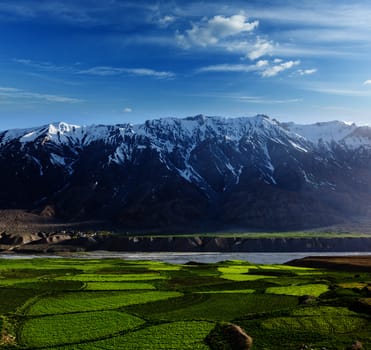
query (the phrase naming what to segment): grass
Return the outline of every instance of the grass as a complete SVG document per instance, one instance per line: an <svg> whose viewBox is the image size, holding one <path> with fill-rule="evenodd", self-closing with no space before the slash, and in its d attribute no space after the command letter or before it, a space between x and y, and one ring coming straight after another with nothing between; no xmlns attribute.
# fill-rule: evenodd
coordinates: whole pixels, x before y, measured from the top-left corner
<svg viewBox="0 0 371 350"><path fill-rule="evenodd" d="M207 350L209 349L204 340L215 325L209 322L188 322L182 321L178 322L167 323L148 327L144 329L129 333L125 335L96 342L88 343L78 346L63 348L60 350L70 350L75 349L79 350L110 349L114 350L118 349L133 350L143 349L150 350L173 350L177 349L186 350Z"/></svg>
<svg viewBox="0 0 371 350"><path fill-rule="evenodd" d="M220 276L221 278L233 281L253 281L261 279L268 279L275 278L275 276L251 274L241 274L225 273Z"/></svg>
<svg viewBox="0 0 371 350"><path fill-rule="evenodd" d="M85 290L119 290L151 290L156 289L154 285L149 283L127 282L88 282L86 285Z"/></svg>
<svg viewBox="0 0 371 350"><path fill-rule="evenodd" d="M31 349L139 349L190 349L215 350L230 349L229 344L217 341L223 338L221 323L231 322L243 328L254 340L254 350L298 350L305 344L311 349L343 350L350 347L353 340L358 339L363 343L364 349L371 349L371 292L369 287L371 272L364 271L359 273L274 265L256 265L243 261L227 261L216 264L196 264L176 265L147 261L128 261L117 259L38 259L0 260L0 319L3 325L3 343L0 347ZM303 294L317 297L309 300L309 304L301 304ZM17 344L12 347L11 342L15 340Z"/></svg>
<svg viewBox="0 0 371 350"><path fill-rule="evenodd" d="M221 290L205 291L197 292L195 293L206 294L234 294L238 293L239 294L241 293L246 294L250 294L255 293L255 290L253 289L242 289L240 290L236 289L234 290Z"/></svg>
<svg viewBox="0 0 371 350"><path fill-rule="evenodd" d="M259 274L255 272L258 271L256 266L252 266L248 265L249 266L239 265L232 265L225 267L219 267L218 270L221 274L220 276L221 278L233 281L253 281L261 279L274 278L275 276Z"/></svg>
<svg viewBox="0 0 371 350"><path fill-rule="evenodd" d="M103 291L97 291L95 292L77 292L65 293L53 296L44 297L35 302L28 310L26 314L34 316L37 315L60 314L78 312L114 309L134 304L143 303L152 301L173 298L181 295L181 293L177 292L152 291L148 292L128 292L124 293L116 291L109 292Z"/></svg>
<svg viewBox="0 0 371 350"><path fill-rule="evenodd" d="M165 302L150 303L146 305L139 305L138 308L133 308L140 316L154 320L178 321L183 320L199 320L222 321L229 321L247 315L263 312L269 312L273 310L280 310L290 308L297 304L297 299L294 297L274 296L254 294L238 293L222 293L218 292L211 294L198 294L192 298L188 297L187 302L183 303L181 300L175 299L169 300Z"/></svg>
<svg viewBox="0 0 371 350"><path fill-rule="evenodd" d="M114 282L125 281L146 281L164 279L167 277L162 276L158 273L148 273L126 274L104 274L106 275L94 274L89 273L85 274L69 276L60 277L59 279L64 280L80 281L89 282L111 282L116 281Z"/></svg>
<svg viewBox="0 0 371 350"><path fill-rule="evenodd" d="M303 317L285 317L270 319L262 323L263 327L269 330L281 330L285 332L314 332L328 335L326 334L349 333L360 328L362 329L368 325L368 321L360 317L341 316L321 315L321 317L301 316Z"/></svg>
<svg viewBox="0 0 371 350"><path fill-rule="evenodd" d="M309 295L317 297L324 293L328 291L329 289L328 285L322 284L307 284L305 285L296 285L280 287L271 287L266 289L266 293L275 294L282 294L287 295L298 296Z"/></svg>
<svg viewBox="0 0 371 350"><path fill-rule="evenodd" d="M28 348L33 347L47 347L64 344L77 343L97 339L118 333L118 332L131 329L142 325L145 321L131 315L115 311L102 311L98 312L93 312L64 315L58 315L33 318L25 322L22 327L20 333L20 344Z"/></svg>
<svg viewBox="0 0 371 350"><path fill-rule="evenodd" d="M20 307L31 298L39 294L37 291L31 289L3 288L0 288L0 314L4 315L11 312L15 312L19 306Z"/></svg>

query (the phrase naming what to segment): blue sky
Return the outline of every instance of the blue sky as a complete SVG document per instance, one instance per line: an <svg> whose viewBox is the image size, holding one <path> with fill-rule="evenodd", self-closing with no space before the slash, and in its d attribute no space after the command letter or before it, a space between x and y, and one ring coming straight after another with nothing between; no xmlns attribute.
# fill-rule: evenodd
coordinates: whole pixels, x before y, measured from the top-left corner
<svg viewBox="0 0 371 350"><path fill-rule="evenodd" d="M181 117L198 114L215 115L230 117L251 116L260 113L285 121L305 123L338 119L369 125L371 113L371 1L316 0L288 1L259 0L199 1L186 0L140 1L105 0L0 0L0 129L34 126L60 120L77 124L141 122L147 119L172 116Z"/></svg>

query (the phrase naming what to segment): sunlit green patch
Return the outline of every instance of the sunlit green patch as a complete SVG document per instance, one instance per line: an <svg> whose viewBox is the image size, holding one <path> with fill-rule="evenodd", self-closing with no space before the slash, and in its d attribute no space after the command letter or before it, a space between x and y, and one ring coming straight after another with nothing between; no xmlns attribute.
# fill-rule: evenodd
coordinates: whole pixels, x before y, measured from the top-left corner
<svg viewBox="0 0 371 350"><path fill-rule="evenodd" d="M95 291L97 292L75 292L65 293L54 296L43 297L30 306L28 313L30 315L37 315L58 314L88 311L114 309L129 305L150 302L150 301L161 300L181 296L182 294L178 292L155 291L145 292L128 292L124 293L115 291L107 292Z"/></svg>
<svg viewBox="0 0 371 350"><path fill-rule="evenodd" d="M223 274L241 274L245 273L245 274L249 272L249 268L251 267L244 266L240 266L236 265L236 266L223 267L219 267L218 270L220 272Z"/></svg>
<svg viewBox="0 0 371 350"><path fill-rule="evenodd" d="M105 340L68 347L65 347L60 350L68 350L72 349L81 350L92 349L90 350L100 349L117 350L115 349L136 350L173 350L177 349L186 350L207 350L209 349L204 340L209 333L214 327L214 323L208 322L186 322L182 321L162 324L150 327L120 336Z"/></svg>
<svg viewBox="0 0 371 350"><path fill-rule="evenodd" d="M2 287L6 287L13 286L20 283L30 283L37 282L40 280L37 278L16 278L12 279L6 278L2 277L4 278L0 278L0 288Z"/></svg>
<svg viewBox="0 0 371 350"><path fill-rule="evenodd" d="M267 293L276 294L282 294L298 296L305 295L311 295L317 297L324 293L326 293L329 289L328 285L326 284L306 284L297 286L296 285L283 287L273 287L267 288L265 292Z"/></svg>
<svg viewBox="0 0 371 350"><path fill-rule="evenodd" d="M156 289L152 284L148 283L125 282L87 282L86 285L85 290L149 290Z"/></svg>
<svg viewBox="0 0 371 350"><path fill-rule="evenodd" d="M248 265L255 266L249 262L245 260L225 260L218 263L219 266L231 266L242 265L246 266Z"/></svg>
<svg viewBox="0 0 371 350"><path fill-rule="evenodd" d="M270 287L266 289L266 293L276 294L280 294L296 296L310 295L313 296L319 296L324 293L328 291L329 289L328 285L322 284L306 284L304 285L297 285L277 287Z"/></svg>
<svg viewBox="0 0 371 350"><path fill-rule="evenodd" d="M218 267L218 271L221 272L220 278L221 278L233 281L253 281L261 279L270 278L274 278L277 276L273 276L262 274L257 273L258 269L257 266L251 265L245 266L247 265L231 265L229 266ZM249 271L252 272L254 273L249 273Z"/></svg>
<svg viewBox="0 0 371 350"><path fill-rule="evenodd" d="M21 328L20 337L20 344L27 347L44 347L64 344L79 343L88 340L93 340L105 336L113 335L121 331L131 329L136 327L146 322L139 318L128 314L114 311L102 311L98 312L80 313L74 314L49 316L33 318L25 322Z"/></svg>
<svg viewBox="0 0 371 350"><path fill-rule="evenodd" d="M269 279L276 278L276 276L263 275L251 274L233 274L227 273L229 274L223 274L220 276L221 278L233 281L253 281L261 279Z"/></svg>
<svg viewBox="0 0 371 350"><path fill-rule="evenodd" d="M312 271L315 272L316 270L317 269L306 267L302 267L286 265L278 265L274 264L272 265L259 265L259 268L265 268L269 269L274 268L282 270L288 270L298 272Z"/></svg>
<svg viewBox="0 0 371 350"><path fill-rule="evenodd" d="M98 274L83 274L66 276L62 277L58 277L58 279L63 280L70 280L90 282L109 282L118 281L116 282L123 281L143 281L156 280L165 279L166 277L161 275L158 273L141 273L137 274L106 274L102 275Z"/></svg>

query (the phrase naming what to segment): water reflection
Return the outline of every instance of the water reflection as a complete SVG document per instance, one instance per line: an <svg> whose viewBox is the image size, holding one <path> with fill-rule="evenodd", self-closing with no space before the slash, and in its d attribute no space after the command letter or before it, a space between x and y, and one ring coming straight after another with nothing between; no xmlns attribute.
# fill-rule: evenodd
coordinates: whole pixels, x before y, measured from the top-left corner
<svg viewBox="0 0 371 350"><path fill-rule="evenodd" d="M220 253L214 252L206 253L194 252L196 253L168 252L152 252L148 253L138 252L137 253L100 251L93 252L58 254L14 254L6 253L0 254L0 258L16 259L35 258L89 258L93 259L116 258L130 260L150 260L181 264L191 261L203 263L213 263L225 260L243 260L258 264L281 264L290 260L302 258L308 256L343 256L366 255L371 255L371 252L367 253L363 252L312 252L307 252L261 253Z"/></svg>

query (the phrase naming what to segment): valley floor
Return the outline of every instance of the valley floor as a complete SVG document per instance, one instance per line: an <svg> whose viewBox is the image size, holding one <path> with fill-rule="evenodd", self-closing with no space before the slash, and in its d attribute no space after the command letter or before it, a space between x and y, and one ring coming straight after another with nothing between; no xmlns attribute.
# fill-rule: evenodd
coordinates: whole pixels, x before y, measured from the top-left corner
<svg viewBox="0 0 371 350"><path fill-rule="evenodd" d="M168 349L210 349L236 349L236 339L248 349L252 337L253 344L252 349L262 350L337 349L350 349L356 343L364 349L371 349L371 257L340 258L321 258L322 266L312 269L313 257L292 264L308 266L274 265L257 265L242 261L226 261L213 264L189 263L180 265L151 261L133 261L117 259L76 259L72 258L0 260L0 308L2 332L2 348L15 349Z"/></svg>

